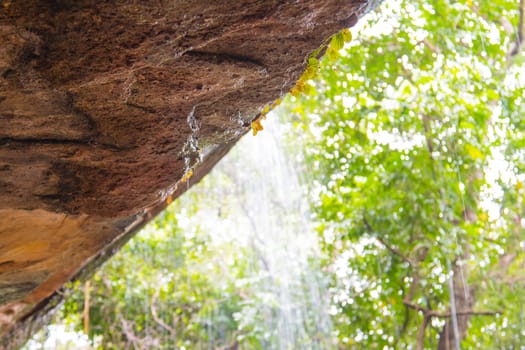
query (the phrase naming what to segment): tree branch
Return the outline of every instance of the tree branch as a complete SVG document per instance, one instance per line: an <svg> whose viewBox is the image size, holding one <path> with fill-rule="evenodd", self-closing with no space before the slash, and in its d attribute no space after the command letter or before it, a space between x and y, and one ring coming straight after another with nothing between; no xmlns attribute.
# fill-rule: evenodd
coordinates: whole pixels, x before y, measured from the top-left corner
<svg viewBox="0 0 525 350"><path fill-rule="evenodd" d="M523 40L525 35L524 16L524 6L525 0L520 0L519 7L519 19L516 36L516 40L510 51L509 56L511 57L516 55L519 54L523 46Z"/></svg>
<svg viewBox="0 0 525 350"><path fill-rule="evenodd" d="M412 261L401 253L399 250L393 247L382 238L378 236L376 236L376 239L388 250L395 255L399 257L406 262L411 266L413 265Z"/></svg>
<svg viewBox="0 0 525 350"><path fill-rule="evenodd" d="M439 48L431 43L427 38L424 39L420 41L420 42L424 44L431 52L435 53L439 53L441 52Z"/></svg>
<svg viewBox="0 0 525 350"><path fill-rule="evenodd" d="M121 328L125 335L128 342L130 342L134 349L141 348L140 345L140 340L134 333L132 327L128 321L123 318L121 318L121 322L122 328Z"/></svg>
<svg viewBox="0 0 525 350"><path fill-rule="evenodd" d="M427 115L422 115L422 122L424 130L425 135L425 139L427 147L431 161L434 161L433 152L434 154L434 149L432 141L430 135L431 137L431 128L429 118Z"/></svg>
<svg viewBox="0 0 525 350"><path fill-rule="evenodd" d="M156 301L160 292L158 291L161 289L158 289L153 297L151 301L150 307L154 321L164 329L168 331L169 332L171 336L175 337L177 332L176 331L176 330L168 325L159 318L156 309Z"/></svg>
<svg viewBox="0 0 525 350"><path fill-rule="evenodd" d="M374 235L377 240L388 250L395 255L399 257L404 261L408 263L411 267L413 265L412 261L402 253L398 249L393 247L387 242L384 239L377 235L369 223L365 216L363 216L363 222L365 226L368 233Z"/></svg>
<svg viewBox="0 0 525 350"><path fill-rule="evenodd" d="M84 308L83 312L84 324L84 332L88 337L89 335L89 326L90 322L89 318L90 300L90 282L89 280L85 282L84 287Z"/></svg>
<svg viewBox="0 0 525 350"><path fill-rule="evenodd" d="M492 316L502 314L502 311L485 311L465 310L457 311L454 315L450 312L440 312L432 310L426 308L411 302L408 299L403 300L403 304L410 308L423 313L423 315L430 317L445 318L449 318L453 316Z"/></svg>
<svg viewBox="0 0 525 350"><path fill-rule="evenodd" d="M425 330L429 322L431 317L428 315L424 314L423 322L422 322L418 331L417 337L416 348L418 350L423 350L424 348L424 340Z"/></svg>
<svg viewBox="0 0 525 350"><path fill-rule="evenodd" d="M413 274L411 283L409 289L408 295L404 296L404 300L412 300L415 294L416 289L419 282L419 276L416 269L415 271L414 269L414 274ZM410 309L404 302L405 308L405 318L400 332L399 333L399 338L404 334L407 328L410 321ZM403 285L403 281L401 281L401 283L403 295L405 295L405 291ZM408 271L406 277L404 278L408 278L409 276Z"/></svg>

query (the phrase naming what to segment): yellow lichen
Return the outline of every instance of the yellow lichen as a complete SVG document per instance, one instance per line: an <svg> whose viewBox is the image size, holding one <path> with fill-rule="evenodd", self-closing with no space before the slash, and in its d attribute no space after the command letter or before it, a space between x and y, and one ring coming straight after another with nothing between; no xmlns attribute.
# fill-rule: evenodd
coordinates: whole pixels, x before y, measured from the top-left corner
<svg viewBox="0 0 525 350"><path fill-rule="evenodd" d="M189 169L181 179L180 182L185 182L191 178L193 174L193 169Z"/></svg>
<svg viewBox="0 0 525 350"><path fill-rule="evenodd" d="M262 131L264 129L261 123L261 120L266 118L260 117L251 122L251 127L253 132L253 136L256 136L258 132Z"/></svg>

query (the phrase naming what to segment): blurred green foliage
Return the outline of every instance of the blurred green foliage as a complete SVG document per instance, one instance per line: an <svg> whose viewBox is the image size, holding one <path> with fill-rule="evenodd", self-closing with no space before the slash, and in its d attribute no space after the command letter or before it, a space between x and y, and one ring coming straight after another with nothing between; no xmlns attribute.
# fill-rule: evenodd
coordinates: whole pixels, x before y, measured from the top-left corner
<svg viewBox="0 0 525 350"><path fill-rule="evenodd" d="M523 252L525 248L523 191L524 171L525 66L510 55L518 31L519 4L515 1L393 1L384 4L369 20L351 43L341 50L337 59L327 58L321 62L319 78L310 82L312 89L287 103L288 112L294 115L297 127L295 138L302 138L308 168L312 170L311 196L323 245L331 257L324 263L335 270L333 302L338 307L333 321L343 347L359 349L414 348L456 349L456 342L464 349L519 349L525 345L523 306L525 295ZM503 23L510 23L515 30L510 33ZM454 310L461 315L450 318Z"/></svg>

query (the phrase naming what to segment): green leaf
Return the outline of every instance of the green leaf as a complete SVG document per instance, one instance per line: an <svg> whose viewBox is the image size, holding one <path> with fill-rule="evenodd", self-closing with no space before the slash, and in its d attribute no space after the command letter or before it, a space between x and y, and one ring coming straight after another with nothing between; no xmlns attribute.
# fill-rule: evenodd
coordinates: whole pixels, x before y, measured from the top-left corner
<svg viewBox="0 0 525 350"><path fill-rule="evenodd" d="M344 46L345 41L343 36L342 33L336 33L332 38L331 43L330 41L330 46L332 49L337 51L338 50L342 49Z"/></svg>
<svg viewBox="0 0 525 350"><path fill-rule="evenodd" d="M352 39L352 32L348 29L343 29L340 34L341 34L343 41L347 43L351 41Z"/></svg>

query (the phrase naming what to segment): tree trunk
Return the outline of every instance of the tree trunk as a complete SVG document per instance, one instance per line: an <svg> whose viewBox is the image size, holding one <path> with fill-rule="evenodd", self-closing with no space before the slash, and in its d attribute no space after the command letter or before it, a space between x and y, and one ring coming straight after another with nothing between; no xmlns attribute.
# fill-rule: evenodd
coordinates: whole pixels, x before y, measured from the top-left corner
<svg viewBox="0 0 525 350"><path fill-rule="evenodd" d="M451 296L451 315L453 316L448 318L439 336L438 350L460 350L459 344L466 335L471 315L454 315L453 309L457 312L471 310L474 304L474 289L469 287L467 281L467 269L455 263L453 269L453 275L452 280L453 288L453 299Z"/></svg>

